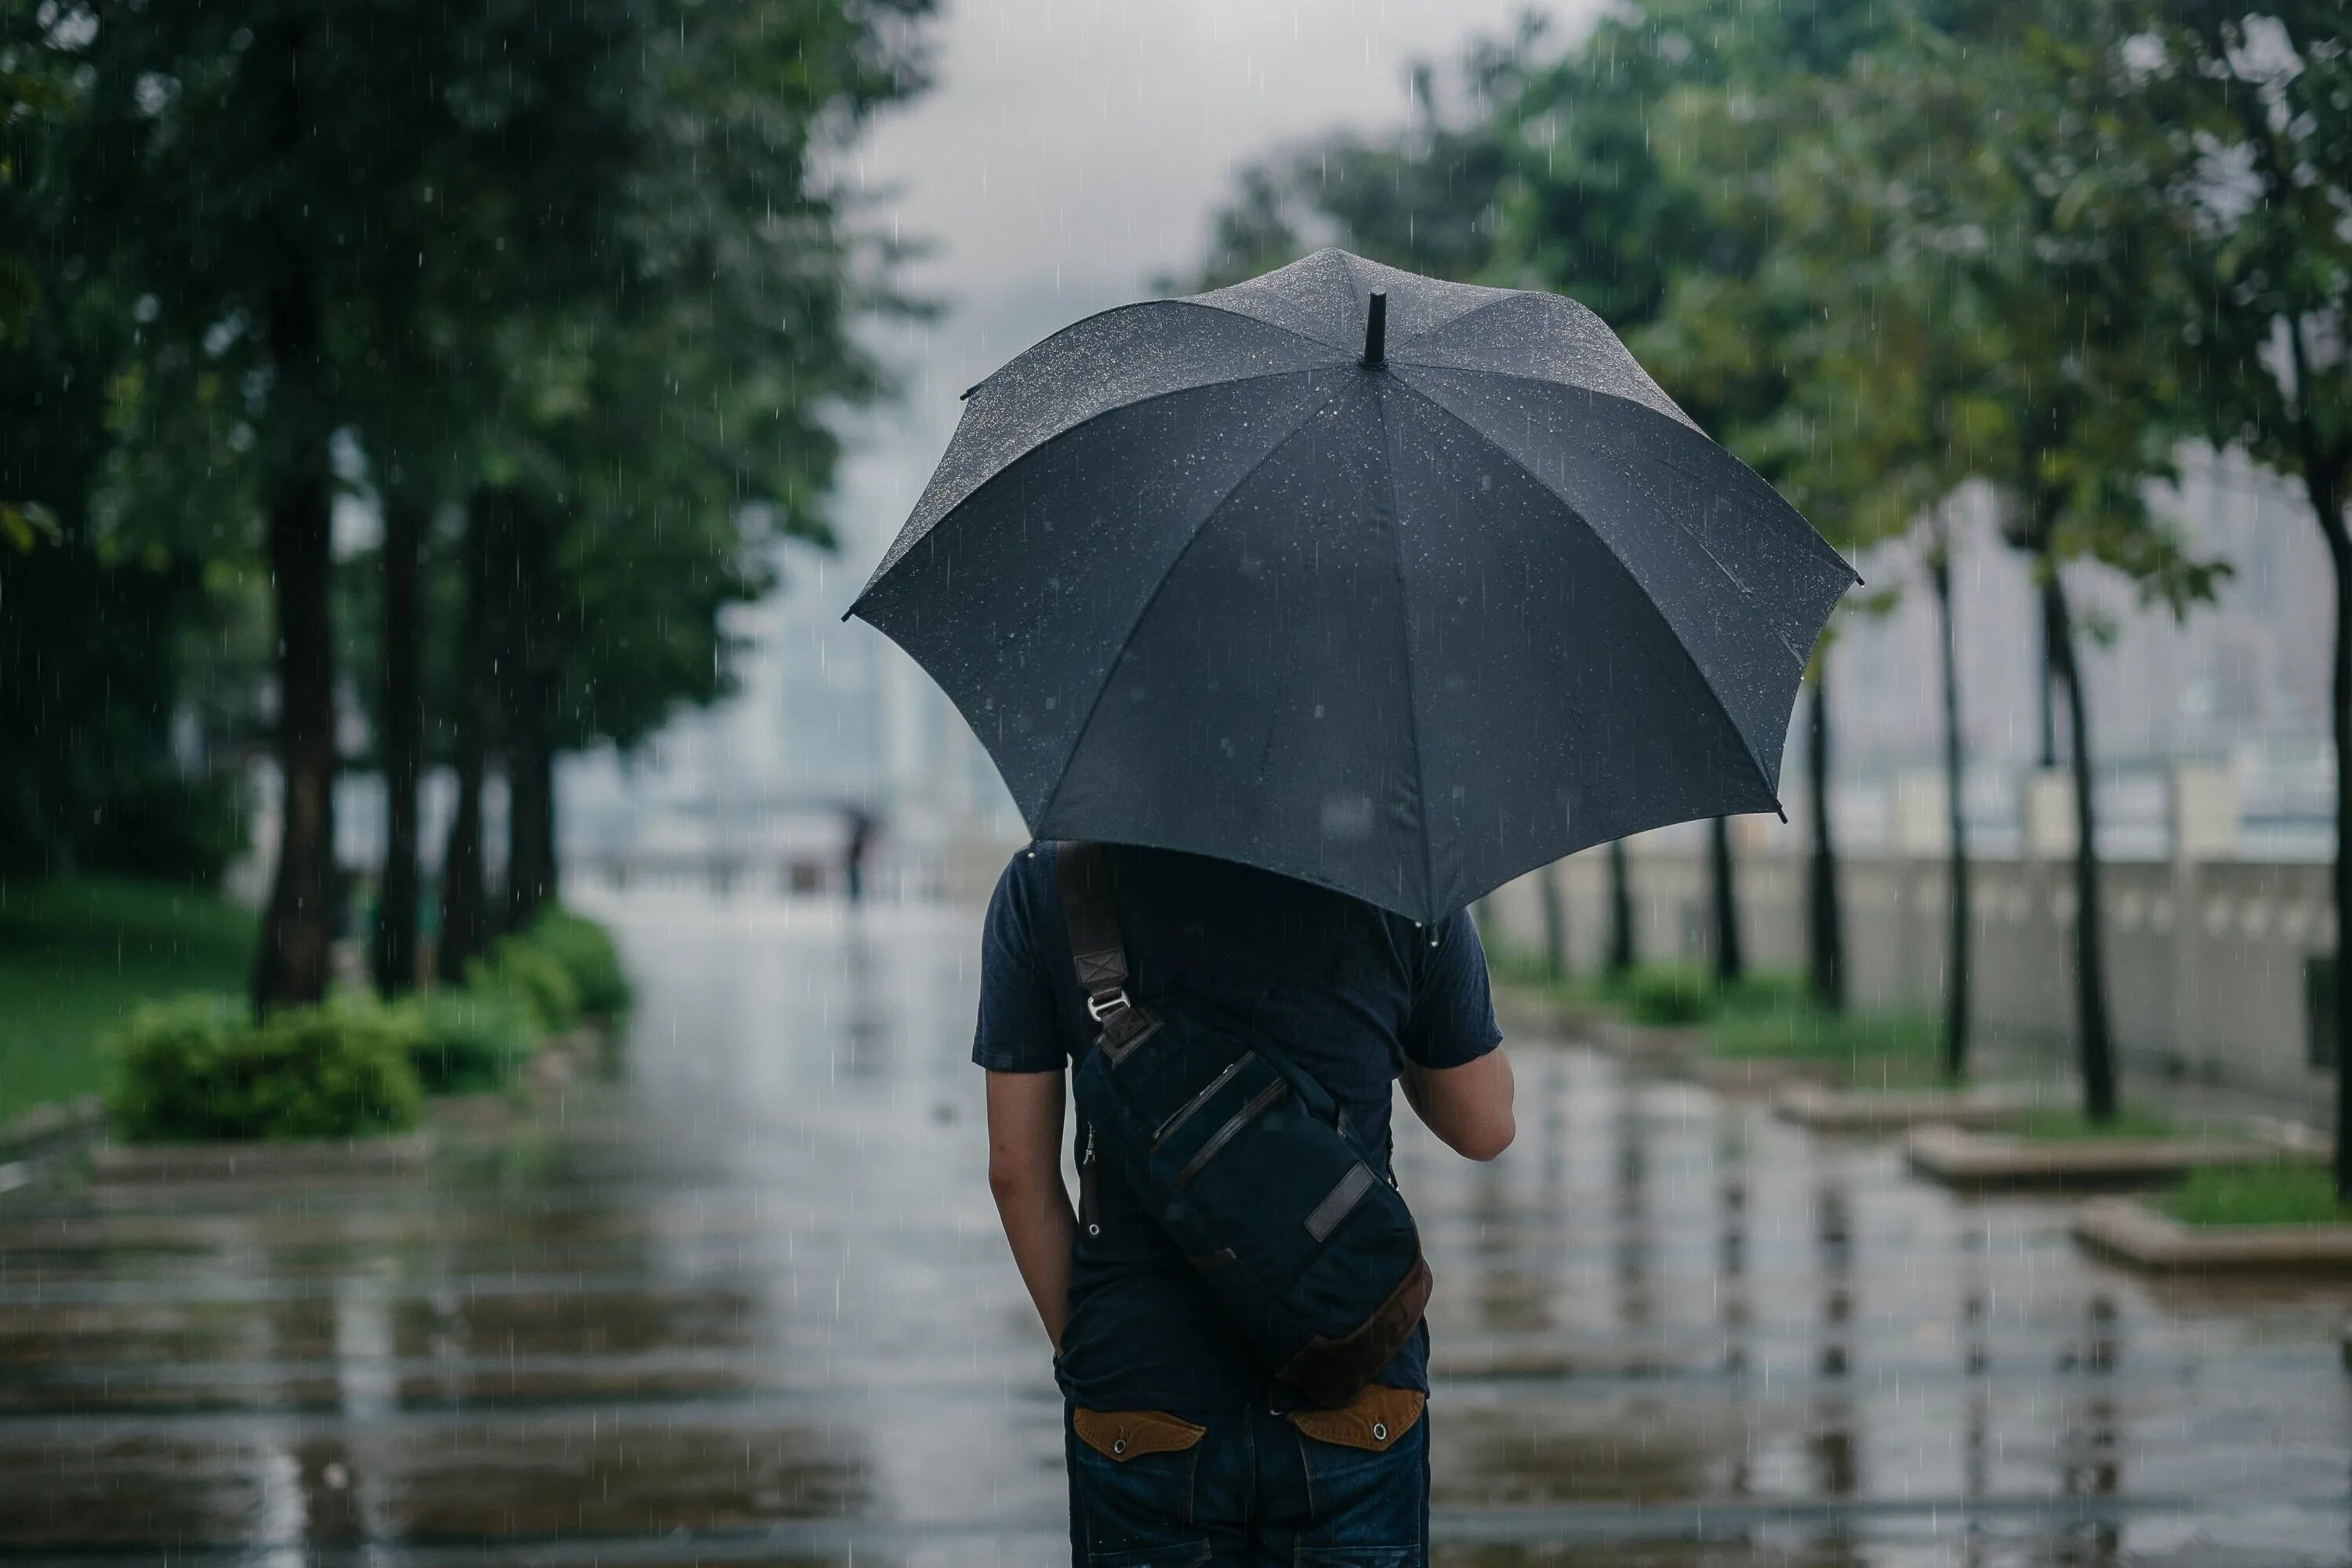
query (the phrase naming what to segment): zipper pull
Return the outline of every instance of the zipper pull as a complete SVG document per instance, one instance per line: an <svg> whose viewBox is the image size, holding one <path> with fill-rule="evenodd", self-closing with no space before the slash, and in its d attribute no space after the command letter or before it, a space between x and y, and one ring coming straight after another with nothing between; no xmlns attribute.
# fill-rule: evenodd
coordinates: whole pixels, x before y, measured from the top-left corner
<svg viewBox="0 0 2352 1568"><path fill-rule="evenodd" d="M1079 1163L1079 1217L1086 1235L1090 1238L1098 1238L1100 1232L1096 1197L1096 1161L1095 1131L1090 1122L1087 1126L1086 1144Z"/></svg>

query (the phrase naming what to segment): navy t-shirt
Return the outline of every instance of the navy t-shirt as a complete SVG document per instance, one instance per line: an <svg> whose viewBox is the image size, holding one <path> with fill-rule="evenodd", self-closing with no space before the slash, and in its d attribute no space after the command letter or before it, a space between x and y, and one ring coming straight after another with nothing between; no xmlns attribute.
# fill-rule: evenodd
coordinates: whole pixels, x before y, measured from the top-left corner
<svg viewBox="0 0 2352 1568"><path fill-rule="evenodd" d="M1115 898L1137 999L1178 992L1246 1022L1264 1047L1281 1050L1324 1086L1373 1148L1386 1148L1399 1056L1433 1068L1475 1060L1498 1043L1483 951L1466 913L1457 913L1433 931L1331 889L1237 864L1174 851L1111 847ZM1073 1260L1069 1317L1056 1373L1066 1395L1087 1407L1211 1410L1255 1404L1266 1394L1266 1374L1183 1257L1115 1172L1097 1162L1100 1238L1081 1238ZM975 1063L1007 1073L1060 1070L1089 1049L1095 1036L1073 968L1057 883L1055 846L1043 842L1018 852L999 880L985 920ZM1377 1380L1393 1386L1426 1390L1425 1326Z"/></svg>

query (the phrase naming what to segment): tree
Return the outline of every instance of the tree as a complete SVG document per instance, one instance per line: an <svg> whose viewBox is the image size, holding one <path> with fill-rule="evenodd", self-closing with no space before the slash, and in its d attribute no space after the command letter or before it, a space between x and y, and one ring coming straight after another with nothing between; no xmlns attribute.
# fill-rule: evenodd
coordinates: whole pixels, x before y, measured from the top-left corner
<svg viewBox="0 0 2352 1568"><path fill-rule="evenodd" d="M2300 485L2328 551L2336 586L2329 725L2336 755L2336 846L2331 885L2336 917L2336 974L2345 976L2352 923L2352 358L2345 351L2352 304L2352 55L2339 6L2284 0L2246 7L2200 1L2159 12L2131 52L2105 61L2119 105L2118 128L2156 174L2134 194L2159 200L2177 274L2173 288L2152 297L2209 377L2180 388L2179 418L2221 447L2240 447ZM2336 1180L2339 1195L2352 1200L2352 1007L2337 1006L2332 1054L2338 1066Z"/></svg>
<svg viewBox="0 0 2352 1568"><path fill-rule="evenodd" d="M518 485L512 542L509 679L502 689L513 827L508 919L520 923L556 890L555 756L593 742L635 746L683 703L709 701L729 689L722 611L771 587L773 540L787 535L830 544L824 505L838 447L824 411L879 395L885 382L849 329L859 311L909 309L887 279L896 251L850 230L826 155L877 110L921 86L921 55L904 23L927 12L929 0L863 0L818 7L767 0L756 5L692 7L652 46L646 74L672 111L651 115L644 165L616 212L614 243L629 263L607 304L515 332L504 351L528 396L511 399L491 433ZM698 181L702 200L680 205L675 191Z"/></svg>
<svg viewBox="0 0 2352 1568"><path fill-rule="evenodd" d="M619 0L593 0L555 12L495 0L457 13L401 0L353 6L320 0L268 0L235 10L173 8L90 17L89 108L74 174L78 216L110 278L152 310L136 340L132 367L156 409L174 408L192 382L209 376L236 390L236 435L245 450L276 619L274 699L282 825L253 985L257 1007L315 999L325 990L334 903L333 787L339 766L330 513L336 485L328 442L367 402L360 391L402 357L408 339L386 279L436 270L430 258L455 235L480 240L483 229L449 223L434 178L453 166L449 149L499 140L530 123L531 103L500 97L500 86L543 80L524 60L581 63L584 83L610 83L634 55L613 47L640 14Z"/></svg>
<svg viewBox="0 0 2352 1568"><path fill-rule="evenodd" d="M236 782L204 744L241 723L251 654L236 568L247 475L225 412L231 388L199 366L175 376L127 374L156 310L109 268L106 239L88 222L77 174L99 85L86 68L98 29L89 11L11 6L0 13L0 873L100 869L207 882L235 851L241 825ZM167 511L150 509L155 464L121 461L126 437L179 470Z"/></svg>
<svg viewBox="0 0 2352 1568"><path fill-rule="evenodd" d="M1670 337L1671 358L1717 383L1753 382L1765 367L1786 381L1779 397L1748 400L1761 413L1726 432L1735 447L1848 552L1859 553L1916 529L1928 534L1930 559L1946 564L1941 510L2000 418L1967 380L1979 349L1971 323L1956 316L1950 261L1916 243L1899 220L1923 161L1906 143L1923 131L1875 114L1881 68L1872 62L1891 37L1833 70L1789 77L1755 94L1683 93L1664 118L1666 152L1685 166L1717 171L1699 183L1715 222L1749 237L1757 260L1746 276L1696 274L1676 282L1652 337ZM1811 815L1807 902L1812 994L1831 1011L1843 1006L1846 989L1843 911L1831 822L1828 678L1833 642L1815 648L1806 724ZM1948 869L1954 916L1947 994L1947 1050L1957 1077L1965 1059L1969 969L1966 839L1958 814L1961 757L1956 660L1946 658L1946 747L1955 814ZM1952 647L1948 571L1933 574L1948 655ZM1892 606L1892 594L1849 600L1844 613L1874 613Z"/></svg>
<svg viewBox="0 0 2352 1568"><path fill-rule="evenodd" d="M1804 450L1787 440L1799 368L1791 356L1819 319L1811 300L1775 275L1774 185L1778 138L1801 132L1817 99L1807 84L1837 73L1894 25L1888 8L1862 3L1763 11L1715 0L1671 1L1606 15L1580 45L1543 66L1517 69L1506 110L1512 133L1496 137L1512 153L1501 204L1498 271L1577 297L1605 319L1681 405L1843 545L1855 542L1840 510L1791 490L1794 460ZM1736 984L1746 971L1729 825L1717 819L1708 828L1712 946L1717 983ZM1834 858L1824 819L1816 824L1812 904L1817 990L1832 999L1843 991ZM1759 105L1770 106L1771 125L1753 125ZM1613 945L1630 953L1630 931Z"/></svg>
<svg viewBox="0 0 2352 1568"><path fill-rule="evenodd" d="M2179 534L2148 511L2147 488L2173 471L2181 355L2145 307L2163 279L2163 239L2130 194L2152 171L2118 132L2106 96L2130 34L2104 8L2070 10L2063 33L2023 16L1997 35L2011 41L1999 56L1931 27L1912 28L1885 58L1864 61L1842 108L1868 167L1847 160L1844 179L1878 182L1888 247L1927 283L1912 288L1899 319L1927 340L1918 356L1925 393L1901 419L1931 426L1955 407L1998 412L1999 427L1967 448L1969 466L2004 495L2006 537L2031 562L2038 582L2044 646L2065 703L2074 811L2076 1031L2086 1116L2105 1122L2118 1109L2113 1030L2106 992L2091 719L2081 664L2082 623L2066 584L2067 563L2091 560L2120 571L2143 597L2181 613L2210 595L2227 568L2192 556Z"/></svg>

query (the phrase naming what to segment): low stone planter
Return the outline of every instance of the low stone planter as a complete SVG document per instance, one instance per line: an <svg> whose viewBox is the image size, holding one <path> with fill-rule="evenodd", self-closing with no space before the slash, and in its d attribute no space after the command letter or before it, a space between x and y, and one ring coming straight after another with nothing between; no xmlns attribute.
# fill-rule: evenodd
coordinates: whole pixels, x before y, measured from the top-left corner
<svg viewBox="0 0 2352 1568"><path fill-rule="evenodd" d="M138 1145L105 1142L93 1151L93 1174L100 1183L122 1184L168 1182L264 1181L406 1173L420 1169L434 1151L436 1140L429 1130L404 1134L365 1139Z"/></svg>
<svg viewBox="0 0 2352 1568"><path fill-rule="evenodd" d="M2018 1086L1988 1086L1960 1089L1927 1089L1901 1090L1835 1089L1821 1084L1794 1084L1776 1096L1775 1110L1785 1119L1817 1131L1862 1133L1899 1131L1930 1123L1967 1129L1995 1127L2042 1103L2032 1089Z"/></svg>
<svg viewBox="0 0 2352 1568"><path fill-rule="evenodd" d="M1969 1131L1947 1124L1916 1128L1906 1140L1905 1155L1912 1169L1948 1185L1967 1189L2074 1188L2143 1184L2175 1178L2195 1169L2271 1163L2288 1152L2278 1141L2189 1137L2032 1140Z"/></svg>
<svg viewBox="0 0 2352 1568"><path fill-rule="evenodd" d="M495 1089L459 1094L434 1096L427 1102L427 1115L434 1124L455 1132L475 1135L498 1135L510 1130L530 1107L530 1096L508 1089Z"/></svg>
<svg viewBox="0 0 2352 1568"><path fill-rule="evenodd" d="M2352 1273L2352 1223L2232 1226L2189 1226L2140 1199L2105 1199L2084 1205L2072 1227L2079 1244L2095 1253L2150 1271Z"/></svg>
<svg viewBox="0 0 2352 1568"><path fill-rule="evenodd" d="M1721 1093L1767 1094L1790 1092L1796 1087L1813 1088L1825 1083L1832 1070L1828 1063L1800 1058L1774 1057L1702 1057L1691 1065L1690 1073L1700 1083Z"/></svg>

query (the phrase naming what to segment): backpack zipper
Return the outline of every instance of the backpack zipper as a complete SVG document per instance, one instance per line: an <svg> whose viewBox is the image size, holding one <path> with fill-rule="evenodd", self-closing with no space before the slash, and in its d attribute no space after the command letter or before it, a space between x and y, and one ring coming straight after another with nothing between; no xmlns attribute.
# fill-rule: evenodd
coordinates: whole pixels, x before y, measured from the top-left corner
<svg viewBox="0 0 2352 1568"><path fill-rule="evenodd" d="M1085 1233L1090 1239L1100 1236L1096 1194L1096 1162L1095 1130L1089 1121L1086 1129L1086 1143L1079 1163L1079 1219Z"/></svg>

